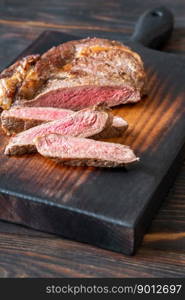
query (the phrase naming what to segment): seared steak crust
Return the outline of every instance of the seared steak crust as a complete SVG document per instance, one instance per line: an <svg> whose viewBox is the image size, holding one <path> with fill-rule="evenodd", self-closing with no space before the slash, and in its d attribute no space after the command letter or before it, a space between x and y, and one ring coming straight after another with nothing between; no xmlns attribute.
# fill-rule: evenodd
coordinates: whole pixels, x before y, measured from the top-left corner
<svg viewBox="0 0 185 300"><path fill-rule="evenodd" d="M26 78L33 70L33 68L36 63L40 57L39 55L29 55L31 56L27 56L20 60L15 63L8 68L3 71L0 75L0 106L4 109L8 109L16 98L16 94L21 90L23 83L26 79ZM35 90L37 83L37 79L34 84L34 88ZM29 89L33 89L33 88L30 83Z"/></svg>
<svg viewBox="0 0 185 300"><path fill-rule="evenodd" d="M12 67L8 68L4 74L4 80L11 83L6 85L6 90L1 89L0 104L4 109L8 109L13 101L17 100L20 104L22 100L33 100L34 102L29 101L31 105L46 106L44 100L46 95L49 106L65 108L69 108L77 110L87 106L105 101L102 96L98 98L98 92L97 88L101 88L99 91L106 94L106 92L102 92L104 87L113 87L116 94L117 88L121 94L122 87L125 91L116 98L113 93L107 95L108 105L112 106L128 102L135 102L139 101L143 91L145 76L143 64L139 55L119 42L105 39L93 38L89 38L80 40L67 42L51 49L41 56L35 56L35 58L31 63L31 69L29 62L27 70L21 78L13 80L19 74L18 67L20 63L18 62ZM80 102L78 106L78 96L75 101L76 103L73 108L70 94L74 93L73 89L78 87L78 93L85 88L91 88L89 93L85 90L87 100L83 103L79 100ZM7 94L9 90L14 90L10 94L7 102ZM55 96L53 100L50 94L55 90ZM60 101L57 99L56 94L59 94ZM13 81L13 89L9 87ZM70 102L70 107L66 102ZM90 99L95 98L94 102ZM90 95L93 90L93 96ZM64 103L61 101L64 97ZM65 91L69 88L69 92ZM114 103L114 97L116 100Z"/></svg>

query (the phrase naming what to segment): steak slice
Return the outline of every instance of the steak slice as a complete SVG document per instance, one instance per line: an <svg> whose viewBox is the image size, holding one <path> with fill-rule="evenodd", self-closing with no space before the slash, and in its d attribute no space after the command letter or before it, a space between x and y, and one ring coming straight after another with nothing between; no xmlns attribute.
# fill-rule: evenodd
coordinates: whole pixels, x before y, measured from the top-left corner
<svg viewBox="0 0 185 300"><path fill-rule="evenodd" d="M43 156L53 159L58 163L63 165L80 166L112 167L121 167L135 162L139 160L135 155L133 151L127 146L119 144L96 141L90 139L84 138L75 137L63 136L56 134L51 134L41 137L37 137L35 140L36 147L38 152Z"/></svg>
<svg viewBox="0 0 185 300"><path fill-rule="evenodd" d="M52 133L57 133L62 135L66 135L84 137L88 137L99 138L104 137L107 135L112 124L113 117L110 113L90 108L72 114L61 120L51 122L34 127L20 133L10 139L10 141L5 150L5 155L21 155L26 153L35 152L36 150L33 140L38 136L41 136Z"/></svg>
<svg viewBox="0 0 185 300"><path fill-rule="evenodd" d="M6 109L15 101L21 103L24 99L23 104L28 106L28 100L31 100L29 105L34 106L45 106L65 108L77 110L85 107L103 102L107 102L108 106L113 106L124 103L139 101L143 93L145 78L145 74L142 61L139 55L119 42L105 39L94 38L85 39L67 42L52 48L41 56L36 56L36 59L31 63L31 67L26 68L24 75L17 80L19 73L19 69L20 63L18 62L12 67L8 68L3 75L3 80L10 82L6 87L1 89L0 100L0 105ZM10 90L11 82L14 87L14 92L10 93L7 104L6 98L7 94Z"/></svg>
<svg viewBox="0 0 185 300"><path fill-rule="evenodd" d="M38 125L49 122L57 120L62 120L66 117L74 113L72 110L62 109L47 107L14 107L9 110L4 110L1 115L1 123L3 129L7 135L13 135ZM120 117L114 116L113 121L111 127L107 136L112 137L116 137L122 135L127 128L128 124L124 119Z"/></svg>
<svg viewBox="0 0 185 300"><path fill-rule="evenodd" d="M52 121L57 120L63 120L65 117L70 115L74 113L72 110L61 109L48 107L47 108L41 107L31 107L27 108L27 107L23 108L19 107L14 107L9 110L4 110L1 115L1 120L2 128L8 136L9 135L13 135L13 134L21 132L38 125Z"/></svg>

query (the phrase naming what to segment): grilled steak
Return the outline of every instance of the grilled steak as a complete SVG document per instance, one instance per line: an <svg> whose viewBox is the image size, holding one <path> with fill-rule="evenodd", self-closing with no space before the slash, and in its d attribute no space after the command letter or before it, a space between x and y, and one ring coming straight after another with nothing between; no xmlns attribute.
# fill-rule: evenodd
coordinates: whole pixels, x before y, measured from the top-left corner
<svg viewBox="0 0 185 300"><path fill-rule="evenodd" d="M31 55L26 57L25 57L3 71L0 75L0 106L4 109L8 109L11 105L11 103L15 100L17 92L22 83L26 78L28 73L32 72L33 68L33 67L40 57L39 55ZM30 84L30 88L31 90L31 86Z"/></svg>
<svg viewBox="0 0 185 300"><path fill-rule="evenodd" d="M12 108L9 110L4 110L1 115L1 121L3 130L5 131L7 135L12 135L28 129L41 124L57 120L62 120L66 117L74 113L72 110L62 109L47 107L18 107L16 108ZM120 136L128 127L128 123L124 119L120 117L114 116L113 119L112 125L107 136L112 137Z"/></svg>
<svg viewBox="0 0 185 300"><path fill-rule="evenodd" d="M111 167L120 167L135 162L139 160L135 155L133 151L127 146L117 144L91 140L92 139L64 136L54 134L50 134L45 136L36 138L35 142L37 150L40 154L44 156L55 160L55 161L64 165L81 166Z"/></svg>
<svg viewBox="0 0 185 300"><path fill-rule="evenodd" d="M14 66L7 69L1 76L2 78L0 82L1 87L0 104L4 109L8 109L12 102L17 102L25 106L39 106L65 108L74 110L78 110L93 105L104 102L109 106L113 106L125 103L139 101L143 92L145 77L143 66L140 56L127 47L118 42L104 39L92 38L88 38L82 40L72 41L65 43L51 49L41 56L36 56L30 64L28 59L25 58L24 76L20 75L19 69L22 62L17 62Z"/></svg>
<svg viewBox="0 0 185 300"><path fill-rule="evenodd" d="M21 155L25 153L35 152L36 150L33 140L38 136L41 136L52 133L57 133L63 135L75 136L82 137L105 138L109 133L112 129L113 117L111 113L99 110L99 108L95 109L89 108L72 114L66 117L62 120L55 121L40 125L29 129L18 134L10 139L10 141L5 150L5 155Z"/></svg>

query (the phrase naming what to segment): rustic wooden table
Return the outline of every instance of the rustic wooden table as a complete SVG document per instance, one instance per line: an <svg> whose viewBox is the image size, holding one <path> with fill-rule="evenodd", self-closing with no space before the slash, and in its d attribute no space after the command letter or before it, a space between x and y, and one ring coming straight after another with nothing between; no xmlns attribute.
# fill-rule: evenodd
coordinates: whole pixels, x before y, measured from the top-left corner
<svg viewBox="0 0 185 300"><path fill-rule="evenodd" d="M139 250L135 256L129 257L116 253L96 248L88 245L67 240L57 236L39 232L20 226L0 221L0 277L185 277L185 164L183 164L175 182L149 229ZM92 1L84 0L44 0L40 1L36 0L29 1L19 0L0 0L0 67L3 68L38 36L44 30L59 30L83 36L96 32L96 36L108 37L110 31L116 40L116 35L121 32L126 40L132 32L135 22L141 13L148 8L153 8L159 5L166 5L174 12L176 20L175 29L172 37L163 50L185 55L185 0L149 0L145 1L131 0L96 0Z"/></svg>

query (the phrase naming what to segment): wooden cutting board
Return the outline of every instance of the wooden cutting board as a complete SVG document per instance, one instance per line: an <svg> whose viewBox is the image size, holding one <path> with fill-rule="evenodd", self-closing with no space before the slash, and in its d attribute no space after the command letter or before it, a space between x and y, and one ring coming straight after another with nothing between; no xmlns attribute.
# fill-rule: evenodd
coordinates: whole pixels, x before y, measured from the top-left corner
<svg viewBox="0 0 185 300"><path fill-rule="evenodd" d="M97 246L129 254L133 254L162 199L169 188L175 176L176 171L184 156L185 151L185 59L179 56L165 53L147 48L146 46L158 47L169 37L173 23L171 14L163 8L158 8L157 10L148 12L140 18L133 36L130 44L133 49L139 52L144 61L147 74L147 81L148 95L140 103L133 105L126 105L114 108L112 113L124 117L129 123L129 129L123 137L108 140L130 145L141 158L141 162L129 169L106 169L75 167L61 167L37 154L20 157L6 157L3 153L5 146L8 142L8 138L0 131L0 218L9 221L29 226L36 229L59 234L67 238L90 243ZM41 53L52 46L71 39L78 38L61 32L45 32L29 47L20 56L32 53Z"/></svg>

